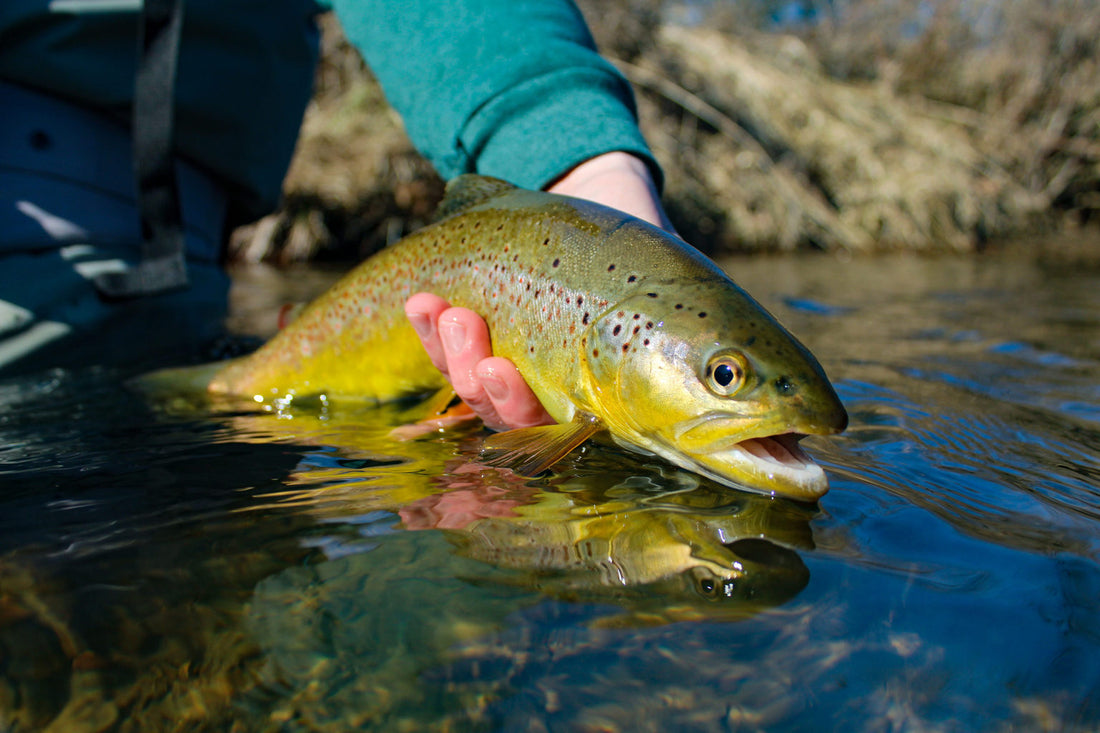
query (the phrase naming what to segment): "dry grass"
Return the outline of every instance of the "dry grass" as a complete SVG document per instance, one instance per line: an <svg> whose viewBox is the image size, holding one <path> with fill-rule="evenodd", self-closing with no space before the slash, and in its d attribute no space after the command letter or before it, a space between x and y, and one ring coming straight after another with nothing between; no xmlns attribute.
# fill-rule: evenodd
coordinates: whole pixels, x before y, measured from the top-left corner
<svg viewBox="0 0 1100 733"><path fill-rule="evenodd" d="M843 17L829 17L794 34L765 33L750 28L760 9L715 3L703 28L663 24L671 4L658 0L582 2L603 51L616 62L637 88L643 127L667 173L666 203L680 232L711 253L815 249L869 252L891 249L973 251L989 242L1095 219L1100 200L1100 0L1024 0L1017 3L942 1L930 16L921 0L854 0L843 5ZM326 53L280 212L233 235L232 258L289 262L325 258L358 259L427 222L443 184L413 149L375 82L329 17L325 29Z"/></svg>

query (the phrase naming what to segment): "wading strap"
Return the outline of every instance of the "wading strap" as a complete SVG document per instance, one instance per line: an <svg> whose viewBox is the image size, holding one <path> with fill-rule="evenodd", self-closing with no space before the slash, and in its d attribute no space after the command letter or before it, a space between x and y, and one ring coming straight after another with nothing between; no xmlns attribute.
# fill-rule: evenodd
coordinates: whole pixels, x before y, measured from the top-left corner
<svg viewBox="0 0 1100 733"><path fill-rule="evenodd" d="M129 298L158 293L187 286L182 218L173 162L174 91L184 0L144 0L140 27L139 52L134 95L132 125L134 164L142 231L142 259L136 267L126 271L100 274L94 281L100 292L109 298Z"/></svg>

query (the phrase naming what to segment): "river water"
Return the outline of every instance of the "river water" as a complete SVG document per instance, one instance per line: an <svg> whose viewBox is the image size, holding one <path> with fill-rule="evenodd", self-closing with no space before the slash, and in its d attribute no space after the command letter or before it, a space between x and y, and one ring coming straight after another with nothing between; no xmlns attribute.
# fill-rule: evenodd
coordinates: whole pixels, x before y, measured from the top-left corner
<svg viewBox="0 0 1100 733"><path fill-rule="evenodd" d="M270 413L242 404L203 404L183 398L150 403L125 385L125 372L97 367L45 372L0 383L0 731L256 730L847 731L1097 730L1100 712L1100 269L1020 254L963 258L888 257L847 262L825 257L729 260L728 270L819 355L852 416L845 435L804 441L828 471L832 490L814 506L738 493L661 463L605 448L591 448L532 481L475 464L482 433L474 426L402 442L389 434L412 414L408 405L355 409L318 403ZM240 331L265 332L280 297L303 297L330 280L327 272L239 272L232 324Z"/></svg>

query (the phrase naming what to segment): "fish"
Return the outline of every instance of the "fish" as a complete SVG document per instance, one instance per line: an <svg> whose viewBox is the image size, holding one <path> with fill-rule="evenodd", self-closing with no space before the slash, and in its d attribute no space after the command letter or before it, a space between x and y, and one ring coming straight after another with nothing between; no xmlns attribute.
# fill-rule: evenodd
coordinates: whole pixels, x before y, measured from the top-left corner
<svg viewBox="0 0 1100 733"><path fill-rule="evenodd" d="M829 489L824 471L798 444L804 436L841 433L849 416L821 365L807 348L709 258L673 234L622 212L585 200L520 188L501 180L470 174L451 180L434 222L364 261L312 302L260 349L219 368L206 385L209 392L277 404L308 397L383 402L447 389L445 378L434 367L403 312L404 301L417 292L431 292L480 314L488 325L494 354L511 359L556 424L498 432L485 439L483 461L531 476L547 470L589 440L607 441L642 455L652 455L733 488L815 502Z"/></svg>

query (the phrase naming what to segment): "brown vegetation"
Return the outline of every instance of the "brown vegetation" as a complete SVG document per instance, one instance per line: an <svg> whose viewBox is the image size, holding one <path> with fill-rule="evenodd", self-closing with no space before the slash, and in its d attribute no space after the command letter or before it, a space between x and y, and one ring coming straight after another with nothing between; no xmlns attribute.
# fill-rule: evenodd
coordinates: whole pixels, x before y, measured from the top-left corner
<svg viewBox="0 0 1100 733"><path fill-rule="evenodd" d="M817 249L860 252L894 249L972 251L993 240L1092 220L1100 208L1100 5L1099 0L942 1L929 16L921 0L853 0L837 15L789 33L755 31L757 6L712 2L705 24L672 24L677 7L661 0L615 0L587 11L600 46L637 88L643 127L667 174L666 201L676 225L688 240L712 252ZM234 235L233 257L291 262L326 255L357 259L427 222L443 185L407 142L398 119L331 19L326 20L326 54L287 188L284 210Z"/></svg>

